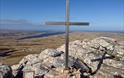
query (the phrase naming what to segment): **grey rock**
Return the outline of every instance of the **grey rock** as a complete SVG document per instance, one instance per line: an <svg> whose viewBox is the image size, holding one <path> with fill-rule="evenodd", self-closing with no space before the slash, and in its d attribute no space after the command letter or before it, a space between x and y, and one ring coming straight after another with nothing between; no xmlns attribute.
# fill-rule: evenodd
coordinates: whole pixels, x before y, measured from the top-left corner
<svg viewBox="0 0 124 78"><path fill-rule="evenodd" d="M47 49L43 51L42 51L39 56L39 57L41 60L46 58L49 57L55 57L60 56L62 56L60 55L64 53L62 51L58 51L55 49Z"/></svg>
<svg viewBox="0 0 124 78"><path fill-rule="evenodd" d="M77 40L69 43L69 62L68 64L70 68L74 68L81 69L80 73L82 73L82 75L91 76L91 78L99 78L97 77L104 78L108 78L108 77L112 78L115 73L124 77L124 46L123 46L120 44L114 39L106 37L101 37L91 40ZM48 71L50 71L53 69L52 66L55 69L63 68L65 63L65 45L63 45L56 49L47 49L43 51L38 55L39 54L31 54L27 56L26 56L20 61L18 65L12 66L13 71L14 70L18 70L16 69L21 65L23 65L24 66L23 71L28 71L26 70L34 71L36 77L40 77L47 74L48 75L54 76L52 75L54 74L50 75L52 74ZM25 64L23 63L27 61L27 64ZM100 75L102 76L99 76Z"/></svg>
<svg viewBox="0 0 124 78"><path fill-rule="evenodd" d="M113 70L117 68L119 69L123 69L124 67L123 62L124 64L123 58L124 60L123 56L124 58L124 46L119 45L116 40L111 38L105 37L100 37L92 40L86 41L82 41L78 40L73 42L70 42L69 47L69 55L73 57L77 58L81 60L89 66L90 69L91 67L92 72L98 72L98 70L102 72L100 69L104 70L108 70L107 67L108 66L114 67L113 68ZM64 51L65 47L63 44L61 47L57 48L57 50L62 51ZM123 74L124 70L120 70L120 72L118 72L118 74L124 77ZM83 66L83 64L80 65L80 62L76 62L79 64L76 64L81 66L78 67L80 67L84 70L86 70L82 68L85 68L85 66ZM112 75L112 71L111 71L108 73L104 74L104 75L108 74L109 76L110 72ZM103 67L103 63L104 64L108 65L105 67Z"/></svg>
<svg viewBox="0 0 124 78"><path fill-rule="evenodd" d="M38 57L38 54L30 54L26 56L19 62L20 65L26 62L27 61L26 65L32 65L41 61L40 60Z"/></svg>
<svg viewBox="0 0 124 78"><path fill-rule="evenodd" d="M15 77L17 74L19 66L19 64L15 65L13 65L11 66L13 75Z"/></svg>
<svg viewBox="0 0 124 78"><path fill-rule="evenodd" d="M28 71L32 71L35 72L34 76L39 77L41 77L49 71L47 70L49 69L45 68L46 67L40 64L42 63L38 63L32 66L28 66L28 65L24 67L23 71L26 72L28 69Z"/></svg>
<svg viewBox="0 0 124 78"><path fill-rule="evenodd" d="M57 57L57 58L53 60L53 64L56 68L60 67L64 67L65 63L65 54L61 55L61 57ZM69 56L68 65L69 67L73 66L75 61L76 61L73 57Z"/></svg>
<svg viewBox="0 0 124 78"><path fill-rule="evenodd" d="M52 57L56 57L61 55L62 54L64 53L62 51L58 51L54 49L49 49L48 55Z"/></svg>
<svg viewBox="0 0 124 78"><path fill-rule="evenodd" d="M6 65L0 65L0 78L13 78L12 70L10 66Z"/></svg>

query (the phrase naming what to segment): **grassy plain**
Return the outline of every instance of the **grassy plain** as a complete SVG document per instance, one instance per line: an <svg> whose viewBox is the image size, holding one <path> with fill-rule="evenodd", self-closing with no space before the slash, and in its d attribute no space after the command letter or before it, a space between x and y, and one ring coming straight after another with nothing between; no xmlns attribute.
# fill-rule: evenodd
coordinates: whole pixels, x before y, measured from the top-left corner
<svg viewBox="0 0 124 78"><path fill-rule="evenodd" d="M19 31L21 32L14 31L10 31L8 32L0 32L0 62L3 62L1 63L12 65L17 63L25 56L29 54L34 54L42 52L44 49L51 48L56 48L62 45L63 43L64 45L65 38L64 33L62 34L45 36L46 33L40 32L29 32ZM118 43L124 44L124 33L105 32L74 32L70 33L70 41L78 40L89 39L89 40L94 38L103 36L108 37L110 37L115 39L120 42Z"/></svg>

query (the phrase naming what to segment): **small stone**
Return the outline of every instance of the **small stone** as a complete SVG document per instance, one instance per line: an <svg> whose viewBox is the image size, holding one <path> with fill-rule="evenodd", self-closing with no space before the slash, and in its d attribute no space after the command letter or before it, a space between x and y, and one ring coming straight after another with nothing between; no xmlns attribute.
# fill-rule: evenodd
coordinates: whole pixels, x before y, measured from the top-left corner
<svg viewBox="0 0 124 78"><path fill-rule="evenodd" d="M60 55L64 53L65 52L54 50L50 50L48 53L49 56L54 57L60 56Z"/></svg>

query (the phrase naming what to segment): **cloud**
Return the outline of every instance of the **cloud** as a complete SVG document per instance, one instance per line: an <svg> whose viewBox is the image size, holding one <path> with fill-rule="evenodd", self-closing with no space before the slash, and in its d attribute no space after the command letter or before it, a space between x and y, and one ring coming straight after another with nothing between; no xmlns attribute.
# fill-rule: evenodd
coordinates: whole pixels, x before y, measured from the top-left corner
<svg viewBox="0 0 124 78"><path fill-rule="evenodd" d="M4 19L5 20L0 20L0 24L32 24L32 23L26 20L16 20Z"/></svg>
<svg viewBox="0 0 124 78"><path fill-rule="evenodd" d="M0 20L0 29L15 29L20 30L18 29L23 30L38 30L40 26L32 23L33 22L31 22L27 20L12 20L8 19L10 20L6 19L8 20L5 19L4 20Z"/></svg>

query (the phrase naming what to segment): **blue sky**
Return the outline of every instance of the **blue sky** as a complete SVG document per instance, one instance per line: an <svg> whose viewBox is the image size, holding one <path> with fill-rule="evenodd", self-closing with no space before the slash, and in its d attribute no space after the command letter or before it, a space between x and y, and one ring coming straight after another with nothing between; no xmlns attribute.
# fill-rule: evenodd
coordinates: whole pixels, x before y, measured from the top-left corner
<svg viewBox="0 0 124 78"><path fill-rule="evenodd" d="M46 21L65 21L65 0L0 0L0 29L4 28L13 29L30 29L34 30L45 29L53 29L51 30L63 29L63 27L45 27L40 24L42 24ZM70 21L86 21L90 22L90 26L88 27L72 27L72 31L74 29L80 30L80 29L96 31L98 30L109 31L123 31L124 29L124 0L70 0ZM3 21L4 19L4 24L2 23L1 25L1 21ZM20 22L18 25L17 21ZM8 22L9 20L9 24ZM21 26L20 24L21 22Z"/></svg>

